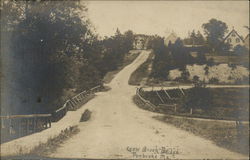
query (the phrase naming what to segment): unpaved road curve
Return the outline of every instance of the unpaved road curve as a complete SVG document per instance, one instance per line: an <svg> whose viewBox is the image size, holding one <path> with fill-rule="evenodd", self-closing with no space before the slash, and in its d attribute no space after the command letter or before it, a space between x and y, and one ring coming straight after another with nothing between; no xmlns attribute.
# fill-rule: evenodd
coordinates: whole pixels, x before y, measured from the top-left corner
<svg viewBox="0 0 250 160"><path fill-rule="evenodd" d="M241 155L216 146L211 141L195 136L192 134L156 120L151 117L157 114L140 109L132 102L132 98L135 94L135 86L128 86L128 80L131 73L141 64L146 60L149 54L149 51L142 51L135 61L119 72L109 85L112 89L106 92L100 92L96 98L95 98L83 106L93 112L90 121L79 123L80 132L62 144L55 153L49 155L50 157L65 158L113 158L135 158L131 152L127 151L127 147L146 147L151 148L167 146L173 147L178 146L180 154L173 156L169 155L169 158L197 159L204 158L231 158L233 159L248 158ZM150 155L150 151L144 154ZM138 152L140 155L142 152Z"/></svg>

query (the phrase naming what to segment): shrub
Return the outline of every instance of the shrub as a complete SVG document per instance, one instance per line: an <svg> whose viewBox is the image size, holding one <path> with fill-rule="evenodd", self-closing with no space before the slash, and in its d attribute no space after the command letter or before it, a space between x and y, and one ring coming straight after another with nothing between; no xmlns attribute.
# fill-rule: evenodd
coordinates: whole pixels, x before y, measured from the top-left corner
<svg viewBox="0 0 250 160"><path fill-rule="evenodd" d="M244 46L238 45L234 47L233 50L233 54L239 56L248 55L249 54L249 50Z"/></svg>
<svg viewBox="0 0 250 160"><path fill-rule="evenodd" d="M214 84L218 84L219 82L219 80L218 79L213 77L214 78L209 79L209 83Z"/></svg>

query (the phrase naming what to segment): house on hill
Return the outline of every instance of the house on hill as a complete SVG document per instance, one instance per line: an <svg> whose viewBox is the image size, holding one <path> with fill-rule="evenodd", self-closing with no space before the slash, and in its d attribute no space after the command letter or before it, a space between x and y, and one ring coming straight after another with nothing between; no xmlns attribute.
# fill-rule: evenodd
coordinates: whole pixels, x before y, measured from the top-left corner
<svg viewBox="0 0 250 160"><path fill-rule="evenodd" d="M135 35L135 36L133 44L133 49L141 50L142 49L147 49L148 40L148 36L146 35L140 34L139 34Z"/></svg>
<svg viewBox="0 0 250 160"><path fill-rule="evenodd" d="M244 39L238 34L236 30L234 30L234 27L231 32L224 38L224 42L225 42L231 45L231 49L232 49L238 45L244 46Z"/></svg>
<svg viewBox="0 0 250 160"><path fill-rule="evenodd" d="M175 42L178 38L176 34L173 32L169 35L169 36L164 38L164 43L167 47L171 41L172 45L174 42L175 44Z"/></svg>

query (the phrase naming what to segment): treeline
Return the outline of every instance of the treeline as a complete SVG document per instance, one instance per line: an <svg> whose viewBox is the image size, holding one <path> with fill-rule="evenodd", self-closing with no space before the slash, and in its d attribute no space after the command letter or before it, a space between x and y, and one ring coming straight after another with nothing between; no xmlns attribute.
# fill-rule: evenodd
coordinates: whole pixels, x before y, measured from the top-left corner
<svg viewBox="0 0 250 160"><path fill-rule="evenodd" d="M170 43L166 46L164 43L164 38L156 35L149 37L148 48L153 50L155 57L153 61L152 71L150 77L161 80L167 80L170 70L175 69L179 69L182 73L180 81L187 81L189 74L187 70L186 71L186 66L190 64L205 64L211 66L215 64L212 59L206 59L205 54L209 53L212 55L231 55L244 56L248 55L249 51L246 47L238 45L231 52L229 43L224 41L224 35L228 32L228 28L227 24L219 20L215 19L212 19L202 25L206 37L203 37L199 31L195 32L194 30L190 33L188 37L183 39L178 38L175 42ZM243 62L241 63L248 68L249 66ZM185 46L186 45L193 45L193 47ZM194 53L191 55L192 51Z"/></svg>
<svg viewBox="0 0 250 160"><path fill-rule="evenodd" d="M167 46L164 45L164 40L163 38L158 36L154 36L149 42L149 46L153 49L153 52L155 56L153 62L151 75L150 76L154 78L162 80L166 80L170 70L177 68L178 68L183 71L183 77L187 77L187 75L184 75L189 73L185 72L186 65L191 64L197 63L200 64L210 63L212 62L206 60L204 54L198 54L197 57L192 57L190 53L189 49L184 46L182 40L178 38L175 42L175 43L171 44L171 43Z"/></svg>
<svg viewBox="0 0 250 160"><path fill-rule="evenodd" d="M2 114L48 113L58 108L71 96L83 90L102 84L102 79L107 72L114 70L122 63L124 55L132 48L133 32L129 30L123 34L117 29L114 36L99 39L87 16L87 6L79 1L11 1L5 0L1 2L1 34L2 46L4 46L1 52L3 69L2 84L3 88Z"/></svg>

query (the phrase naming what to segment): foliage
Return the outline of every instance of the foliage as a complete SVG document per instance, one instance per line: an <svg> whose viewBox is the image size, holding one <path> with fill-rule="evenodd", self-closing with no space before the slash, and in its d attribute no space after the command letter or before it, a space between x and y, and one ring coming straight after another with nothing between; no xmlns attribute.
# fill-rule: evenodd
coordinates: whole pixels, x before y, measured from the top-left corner
<svg viewBox="0 0 250 160"><path fill-rule="evenodd" d="M195 60L190 54L187 48L185 47L184 46L182 41L178 38L174 44L169 44L167 48L164 44L164 40L160 37L155 37L150 43L152 48L155 55L155 57L153 61L152 71L151 76L155 78L162 79L166 79L168 74L171 69L179 68L181 69L185 69L186 64L192 64L196 61ZM186 75L182 77L185 79Z"/></svg>
<svg viewBox="0 0 250 160"><path fill-rule="evenodd" d="M1 20L1 33L10 37L3 39L5 44L11 44L5 50L4 59L11 60L11 66L7 73L11 79L12 83L8 86L9 95L17 95L11 105L9 101L5 106L11 106L8 112L14 114L51 112L63 104L66 99L65 95L71 90L81 91L102 83L102 78L108 71L116 69L122 63L124 55L132 48L133 31L128 31L123 34L117 31L116 35L103 40L99 40L97 35L93 34L93 27L86 16L87 12L87 6L79 1L21 1L2 1L1 12L5 15ZM35 101L40 98L39 102Z"/></svg>
<svg viewBox="0 0 250 160"><path fill-rule="evenodd" d="M203 36L200 32L201 31L197 31L197 34L195 31L194 29L189 36L182 41L187 45L203 45L205 44L205 40Z"/></svg>
<svg viewBox="0 0 250 160"><path fill-rule="evenodd" d="M249 50L244 46L238 45L236 46L235 46L233 50L233 54L238 55L236 56L241 56L248 55L249 54Z"/></svg>
<svg viewBox="0 0 250 160"><path fill-rule="evenodd" d="M192 57L187 49L188 48L185 48L182 41L178 38L174 44L169 47L170 51L174 61L172 62L174 63L173 66L175 66L177 68L186 68L184 67L188 64L193 64L194 62L194 61L193 57Z"/></svg>
<svg viewBox="0 0 250 160"><path fill-rule="evenodd" d="M203 24L202 26L204 30L207 40L208 45L210 49L214 52L218 52L226 49L223 39L225 34L226 33L228 32L227 28L228 30L227 24L219 20L215 19L210 19L209 22Z"/></svg>
<svg viewBox="0 0 250 160"><path fill-rule="evenodd" d="M153 49L153 53L155 54L155 57L153 61L152 67L152 71L151 76L156 78L165 79L167 79L166 78L168 74L168 69L169 71L171 67L172 69L172 56L171 56L168 48L164 45L164 41L163 38L156 36L149 41L149 48Z"/></svg>

